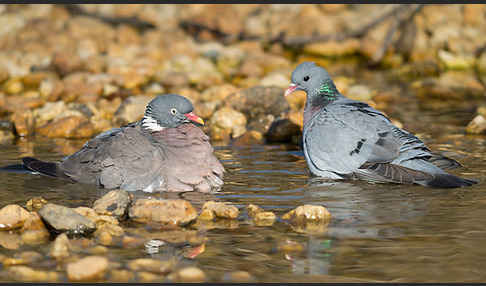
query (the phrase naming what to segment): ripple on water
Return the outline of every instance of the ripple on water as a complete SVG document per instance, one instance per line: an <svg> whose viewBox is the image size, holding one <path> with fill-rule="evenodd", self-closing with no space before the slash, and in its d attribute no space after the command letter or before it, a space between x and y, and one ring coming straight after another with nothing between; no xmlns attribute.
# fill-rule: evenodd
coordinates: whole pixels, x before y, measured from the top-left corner
<svg viewBox="0 0 486 286"><path fill-rule="evenodd" d="M486 195L481 184L465 189L442 190L413 186L385 184L372 184L356 181L331 182L309 177L305 160L296 146L264 145L247 147L216 146L215 151L227 170L224 188L216 194L152 194L153 197L174 198L181 197L190 201L198 208L207 200L229 201L240 209L241 214L236 226L215 228L204 232L208 239L205 252L194 260L183 262L199 266L216 282L227 271L247 271L259 281L280 281L285 277L286 281L359 281L390 280L430 282L439 281L482 281L486 278L481 265L486 264L484 241ZM11 203L23 204L32 197L41 195L49 201L69 206L89 206L106 192L90 186L67 183L35 175L0 173L1 182L0 199L4 205ZM483 181L486 177L486 146L483 139L475 137L445 138L431 136L426 140L432 149L439 149L464 164L468 168L457 170L457 174L468 174ZM332 220L323 233L312 234L298 233L279 218L282 214L302 204L316 204L325 206L332 215ZM60 160L64 155L50 141L35 141L26 149L25 145L5 145L0 151L0 165L16 164L27 150L42 160ZM250 202L279 215L272 227L260 227L253 225L246 215L246 207ZM121 249L109 246L111 257L121 263L149 255L139 249ZM301 252L287 252L277 247L287 240L303 245ZM129 232L138 230L131 228Z"/></svg>

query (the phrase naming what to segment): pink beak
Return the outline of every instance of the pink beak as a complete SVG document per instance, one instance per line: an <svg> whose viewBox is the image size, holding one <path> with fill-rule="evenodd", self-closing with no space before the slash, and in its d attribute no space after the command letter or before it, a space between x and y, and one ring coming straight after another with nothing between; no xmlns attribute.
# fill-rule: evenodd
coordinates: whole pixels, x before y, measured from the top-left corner
<svg viewBox="0 0 486 286"><path fill-rule="evenodd" d="M288 88L285 92L285 94L283 95L287 96L294 92L297 88L297 85L293 83L291 83Z"/></svg>
<svg viewBox="0 0 486 286"><path fill-rule="evenodd" d="M189 120L195 122L199 124L204 125L204 123L203 119L196 115L192 112L184 114Z"/></svg>

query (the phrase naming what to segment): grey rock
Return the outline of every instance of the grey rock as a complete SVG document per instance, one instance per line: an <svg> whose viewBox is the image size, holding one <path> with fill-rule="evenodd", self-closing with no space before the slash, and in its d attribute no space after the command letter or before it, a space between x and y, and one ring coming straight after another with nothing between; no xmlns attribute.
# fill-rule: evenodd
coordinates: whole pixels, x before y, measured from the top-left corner
<svg viewBox="0 0 486 286"><path fill-rule="evenodd" d="M48 226L55 230L55 232L64 232L69 235L87 235L93 232L96 228L96 224L89 219L79 214L72 209L67 207L55 204L49 203L41 208L38 212L42 219L46 222Z"/></svg>

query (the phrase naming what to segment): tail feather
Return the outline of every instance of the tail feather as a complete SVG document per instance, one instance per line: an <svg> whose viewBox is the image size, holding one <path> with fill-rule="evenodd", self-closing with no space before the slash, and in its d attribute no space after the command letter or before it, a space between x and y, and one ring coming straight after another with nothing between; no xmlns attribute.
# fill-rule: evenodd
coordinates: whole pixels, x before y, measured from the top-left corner
<svg viewBox="0 0 486 286"><path fill-rule="evenodd" d="M30 170L41 174L46 176L65 179L71 179L63 173L59 168L57 163L47 162L43 161L30 157L23 157L22 160L25 167Z"/></svg>
<svg viewBox="0 0 486 286"><path fill-rule="evenodd" d="M386 163L365 163L355 174L358 178L374 182L391 182L405 184L413 184L413 183L425 186L439 188L453 188L469 186L477 183L477 181L469 179L461 178L457 176L445 173L433 174L397 165Z"/></svg>
<svg viewBox="0 0 486 286"><path fill-rule="evenodd" d="M455 188L460 187L471 186L478 183L476 180L467 179L456 176L449 174L435 174L434 179L429 181L421 182L419 184L426 186L438 188Z"/></svg>

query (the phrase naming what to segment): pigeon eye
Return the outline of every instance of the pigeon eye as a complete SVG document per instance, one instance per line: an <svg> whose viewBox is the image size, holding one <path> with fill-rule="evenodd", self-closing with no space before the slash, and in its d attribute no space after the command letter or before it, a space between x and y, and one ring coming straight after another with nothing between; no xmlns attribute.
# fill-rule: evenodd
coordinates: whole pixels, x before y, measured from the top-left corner
<svg viewBox="0 0 486 286"><path fill-rule="evenodd" d="M306 76L302 79L307 82L309 80L309 76Z"/></svg>
<svg viewBox="0 0 486 286"><path fill-rule="evenodd" d="M177 111L175 108L171 108L173 109L170 109L170 113L174 115L178 112Z"/></svg>

